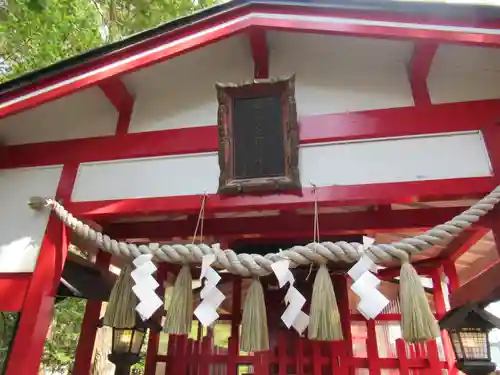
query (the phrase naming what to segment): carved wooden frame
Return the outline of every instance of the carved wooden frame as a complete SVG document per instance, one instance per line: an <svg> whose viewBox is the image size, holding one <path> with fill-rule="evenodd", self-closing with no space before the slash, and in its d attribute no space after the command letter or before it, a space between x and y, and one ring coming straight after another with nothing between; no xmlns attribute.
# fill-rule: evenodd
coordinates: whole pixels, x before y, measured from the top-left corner
<svg viewBox="0 0 500 375"><path fill-rule="evenodd" d="M225 194L230 194L260 192L273 192L301 188L298 164L299 130L296 107L295 94L295 76L287 78L261 79L255 80L241 84L216 84L218 105L219 160L220 172L218 193ZM283 137L285 153L285 172L283 176L244 179L237 179L234 175L234 158L232 122L233 99L273 94L280 92L283 117Z"/></svg>

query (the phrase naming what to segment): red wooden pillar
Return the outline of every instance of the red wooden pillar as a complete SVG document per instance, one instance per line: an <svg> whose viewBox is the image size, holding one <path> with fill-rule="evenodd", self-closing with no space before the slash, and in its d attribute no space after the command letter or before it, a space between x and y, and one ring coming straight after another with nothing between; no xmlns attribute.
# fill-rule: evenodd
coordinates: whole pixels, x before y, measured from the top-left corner
<svg viewBox="0 0 500 375"><path fill-rule="evenodd" d="M66 259L69 242L69 238L67 234L67 229L55 215L51 214L48 221L45 233L41 243L38 259L23 303L17 331L13 341L5 375L37 375L40 365L47 333L53 317L55 295ZM76 165L65 165L62 172L56 194L57 199L69 199L71 194L78 169Z"/></svg>
<svg viewBox="0 0 500 375"><path fill-rule="evenodd" d="M227 367L227 375L234 375L238 374L237 367L237 361L239 354L239 329L241 318L241 295L242 281L241 277L235 275L233 278L233 296L232 303L231 326L231 336L229 342L228 355L229 355Z"/></svg>
<svg viewBox="0 0 500 375"><path fill-rule="evenodd" d="M346 347L346 354L347 358L353 358L353 346L351 328L351 314L349 304L348 284L346 275L335 275L333 280L340 314L343 333L343 335ZM350 375L354 375L355 369L350 367L348 372Z"/></svg>
<svg viewBox="0 0 500 375"><path fill-rule="evenodd" d="M402 338L396 340L396 351L397 357L399 364L399 374L402 375L410 375L408 356L406 348L406 344Z"/></svg>
<svg viewBox="0 0 500 375"><path fill-rule="evenodd" d="M75 360L72 373L74 375L89 375L91 367L97 331L99 324L102 302L95 300L88 300L86 304L85 312L81 328L78 344L76 351ZM107 272L109 268L111 258L111 254L99 251L96 260L96 267Z"/></svg>
<svg viewBox="0 0 500 375"><path fill-rule="evenodd" d="M53 317L54 305L54 288L55 280L59 282L66 256L69 242L66 233L66 229L58 218L52 216L48 222L46 233L41 244L39 257L23 304L18 327L13 343L5 375L37 375L39 368L47 333Z"/></svg>
<svg viewBox="0 0 500 375"><path fill-rule="evenodd" d="M161 333L154 332L151 330L149 330L149 336L147 346L147 350L145 364L145 368L144 375L155 375L156 371L157 358L160 340ZM158 270L156 274L156 278L160 286L158 289L158 293L160 294L160 298L164 299L165 289L164 285L167 279L167 273L168 267L166 263L161 263ZM162 318L164 315L164 306L161 306L159 311L152 318L161 324Z"/></svg>
<svg viewBox="0 0 500 375"><path fill-rule="evenodd" d="M451 341L447 331L442 331L442 337L446 360L448 364L448 375L454 375L458 374L458 370L455 365L455 356ZM447 260L443 264L443 268L445 276L447 277L449 281L448 286L449 290L448 290L450 297L452 292L460 287L460 282L454 261Z"/></svg>
<svg viewBox="0 0 500 375"><path fill-rule="evenodd" d="M367 334L367 338L366 342L368 363L369 371L371 375L380 375L381 373L379 356L378 351L377 339L376 330L376 320L366 320Z"/></svg>
<svg viewBox="0 0 500 375"><path fill-rule="evenodd" d="M440 319L445 315L447 310L445 302L445 298L442 286L441 277L441 268L437 268L433 270L431 275L433 284L433 295L436 314L437 318ZM453 349L447 331L441 331L441 337L445 359L447 363L449 375L458 373L455 366L455 358ZM437 349L437 345L431 345L433 346L428 346L428 350L432 350ZM454 275L449 275L456 278L456 269ZM452 282L456 283L457 279ZM450 265L448 265L448 269L450 269Z"/></svg>
<svg viewBox="0 0 500 375"><path fill-rule="evenodd" d="M443 270L445 275L448 279L449 283L448 284L449 292L450 296L452 292L460 287L460 281L456 268L454 261L448 260L447 260L443 262Z"/></svg>

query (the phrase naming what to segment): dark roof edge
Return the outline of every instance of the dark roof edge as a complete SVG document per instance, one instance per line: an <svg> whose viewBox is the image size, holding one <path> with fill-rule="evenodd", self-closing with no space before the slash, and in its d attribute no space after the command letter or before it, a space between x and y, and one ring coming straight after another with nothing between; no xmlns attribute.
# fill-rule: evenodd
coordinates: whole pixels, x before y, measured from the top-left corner
<svg viewBox="0 0 500 375"><path fill-rule="evenodd" d="M223 13L252 5L283 6L303 7L344 11L390 12L423 17L430 17L453 21L466 21L472 24L485 21L500 20L500 7L496 7L480 5L474 5L404 2L388 0L340 0L328 2L321 2L317 0L294 0L284 1L262 0L234 0L199 11L186 17L180 18L131 36L125 39L93 49L87 52L61 61L41 69L23 75L0 85L0 96L22 89L27 86L56 76L69 70L118 52L170 32Z"/></svg>

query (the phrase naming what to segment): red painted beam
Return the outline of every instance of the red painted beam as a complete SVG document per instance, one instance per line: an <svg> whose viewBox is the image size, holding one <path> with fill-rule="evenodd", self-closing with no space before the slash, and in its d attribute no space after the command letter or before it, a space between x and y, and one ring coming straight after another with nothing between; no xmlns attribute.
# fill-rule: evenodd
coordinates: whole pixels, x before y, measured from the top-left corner
<svg viewBox="0 0 500 375"><path fill-rule="evenodd" d="M99 86L100 88L119 114L116 131L116 134L126 134L128 131L134 103L134 97L129 92L124 83L119 78L115 77L100 82Z"/></svg>
<svg viewBox="0 0 500 375"><path fill-rule="evenodd" d="M500 127L495 125L500 115L500 99L434 105L427 107L408 107L300 117L300 138L301 144L417 135L485 129L487 143L489 137L496 137L500 132ZM43 143L11 146L0 148L0 169L23 167L111 160L218 151L218 134L216 125L139 133L127 134L120 137L111 136Z"/></svg>
<svg viewBox="0 0 500 375"><path fill-rule="evenodd" d="M28 109L99 83L108 78L125 74L188 52L214 42L245 31L252 27L261 27L274 30L356 36L416 40L429 40L453 43L465 43L492 46L500 46L500 35L468 29L456 30L452 28L443 29L429 24L419 28L419 24L411 21L407 24L401 23L397 26L375 20L369 23L361 22L371 18L368 12L355 23L338 16L333 20L325 19L329 12L318 14L318 10L284 6L252 5L238 7L223 13L133 45L99 59L94 60L66 72L57 77L46 79L4 96L0 102L0 118ZM286 17L289 12L294 13L295 17ZM275 17L278 12L282 17Z"/></svg>
<svg viewBox="0 0 500 375"><path fill-rule="evenodd" d="M429 181L418 181L399 183L390 183L320 187L316 189L315 195L312 188L304 188L300 191L283 194L233 196L208 195L205 212L209 215L215 212L231 212L255 210L283 210L287 211L299 208L312 207L316 196L321 207L332 206L373 205L391 203L404 203L463 198L472 195L483 195L490 192L496 185L492 178L470 178ZM200 195L184 196L126 199L102 201L76 202L66 203L67 207L74 215L97 221L110 220L126 217L151 215L179 214L198 214L200 207Z"/></svg>
<svg viewBox="0 0 500 375"><path fill-rule="evenodd" d="M249 30L249 39L251 48L252 56L254 63L254 78L260 79L264 79L269 77L269 54L267 41L266 37L266 33L265 29L261 28L253 28Z"/></svg>
<svg viewBox="0 0 500 375"><path fill-rule="evenodd" d="M485 236L488 232L490 228L472 228L465 231L454 239L440 254L440 258L452 261L454 261L458 258L473 246ZM492 218L489 216L487 216L489 225L493 224Z"/></svg>
<svg viewBox="0 0 500 375"><path fill-rule="evenodd" d="M444 208L409 210L395 210L385 213L375 211L369 212L360 212L323 214L319 216L322 235L332 234L361 233L367 230L382 231L392 231L404 229L411 229L424 230L447 221L467 208L459 207L457 208ZM210 218L204 220L203 234L218 237L247 236L259 236L264 237L290 233L296 236L312 234L313 226L313 215L288 214L279 216L232 218ZM136 238L165 239L176 237L192 237L197 218L190 219L172 222L167 221L147 222L127 222L110 224L104 227L105 232L113 238L118 239ZM487 218L479 224L484 225L490 223Z"/></svg>
<svg viewBox="0 0 500 375"><path fill-rule="evenodd" d="M111 78L100 82L99 86L102 91L118 112L122 111L126 107L132 105L134 98L129 92L124 83L118 78Z"/></svg>
<svg viewBox="0 0 500 375"><path fill-rule="evenodd" d="M0 311L17 312L21 310L27 290L29 286L32 274L30 273L0 273Z"/></svg>
<svg viewBox="0 0 500 375"><path fill-rule="evenodd" d="M429 74L433 59L438 48L438 44L434 42L423 41L415 42L413 54L409 66L409 78L414 102L416 106L431 105L431 100L427 85L427 78Z"/></svg>
<svg viewBox="0 0 500 375"><path fill-rule="evenodd" d="M454 308L461 306L469 302L479 302L488 301L493 298L500 299L500 285L498 276L500 273L500 259L499 259L489 267L468 282L461 286L451 294L451 307Z"/></svg>

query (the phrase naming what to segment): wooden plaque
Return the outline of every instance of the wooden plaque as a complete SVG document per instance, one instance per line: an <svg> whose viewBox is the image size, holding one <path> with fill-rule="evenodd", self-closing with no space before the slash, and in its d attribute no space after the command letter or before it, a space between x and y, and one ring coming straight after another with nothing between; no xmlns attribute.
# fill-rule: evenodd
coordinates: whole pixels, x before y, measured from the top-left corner
<svg viewBox="0 0 500 375"><path fill-rule="evenodd" d="M298 165L298 151L299 139L294 87L294 76L286 79L257 80L240 85L228 84L217 84L219 144L219 163L221 169L218 193L273 192L289 189L300 188Z"/></svg>

